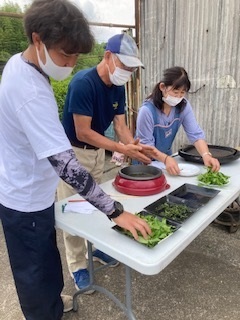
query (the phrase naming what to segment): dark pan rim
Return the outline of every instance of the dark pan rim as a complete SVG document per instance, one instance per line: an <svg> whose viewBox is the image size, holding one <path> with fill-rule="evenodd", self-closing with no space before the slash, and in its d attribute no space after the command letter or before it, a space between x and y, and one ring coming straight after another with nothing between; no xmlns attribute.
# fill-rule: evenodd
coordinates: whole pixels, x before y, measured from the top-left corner
<svg viewBox="0 0 240 320"><path fill-rule="evenodd" d="M142 181L147 181L151 180L156 179L162 176L162 170L158 168L153 166L139 165L131 165L120 169L118 173L121 177L127 179L127 180ZM148 176L136 176L133 174L137 174L140 173L144 173L148 174ZM149 177L149 175L152 175L152 176ZM130 174L132 173L133 175Z"/></svg>
<svg viewBox="0 0 240 320"><path fill-rule="evenodd" d="M234 148L230 147L221 146L213 145L208 145L210 152L212 152L214 157L218 159L221 164L230 162L231 161L238 159L240 156L240 151ZM185 160L194 162L203 163L202 157L199 155L194 155L189 153L190 150L196 148L192 145L188 145L190 146L187 146L178 150L178 154L185 159ZM214 155L214 149L217 150L223 150L231 152L231 154L222 156L218 155Z"/></svg>

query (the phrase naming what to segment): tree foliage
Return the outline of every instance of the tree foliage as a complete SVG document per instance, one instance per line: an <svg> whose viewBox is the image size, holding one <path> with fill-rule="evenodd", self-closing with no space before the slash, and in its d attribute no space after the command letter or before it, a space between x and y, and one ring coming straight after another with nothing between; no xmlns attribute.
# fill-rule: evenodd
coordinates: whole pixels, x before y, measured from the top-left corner
<svg viewBox="0 0 240 320"><path fill-rule="evenodd" d="M81 54L78 60L77 64L74 71L75 73L79 70L90 68L96 65L102 60L104 53L105 47L105 43L100 43L102 44L96 43L91 53L82 55Z"/></svg>
<svg viewBox="0 0 240 320"><path fill-rule="evenodd" d="M0 20L0 61L5 61L9 59L15 53L23 51L27 46L27 40L24 31L23 23L22 19L2 16ZM5 2L5 4L0 7L0 11L6 12L17 13L21 14L22 13L20 6L11 2Z"/></svg>
<svg viewBox="0 0 240 320"><path fill-rule="evenodd" d="M21 14L23 13L19 5L18 4L11 1L4 1L4 3L1 7L0 5L0 11L6 12L17 13Z"/></svg>
<svg viewBox="0 0 240 320"><path fill-rule="evenodd" d="M62 119L64 105L67 92L68 86L72 78L72 76L69 77L69 78L63 81L56 81L52 79L51 80L51 85L52 85L56 101L58 106L59 114L60 119Z"/></svg>
<svg viewBox="0 0 240 320"><path fill-rule="evenodd" d="M0 23L0 61L6 61L14 54L22 51L27 48L28 42L24 30L23 23L22 19L3 16L1 16ZM74 74L79 70L89 68L98 64L101 60L103 56L104 52L105 43L96 43L91 53L81 55L74 70ZM4 5L0 6L0 11L6 12L23 14L23 13L19 5L14 3L10 1L5 1Z"/></svg>
<svg viewBox="0 0 240 320"><path fill-rule="evenodd" d="M24 30L23 24L23 20L18 18L13 18L4 16L0 16L0 71L1 69L1 61L4 63L13 55L26 49L28 45L28 42ZM74 69L74 74L78 71L83 69L90 68L97 65L102 59L104 53L105 47L105 43L96 43L91 53L87 54L82 54L79 58L77 64ZM69 83L72 77L71 75L69 78L64 81L59 82L52 80L51 81L56 99L58 104L59 110L59 115L62 119L62 113L65 99ZM23 14L23 13L19 5L14 3L10 1L5 1L4 5L0 7L0 11L6 12Z"/></svg>

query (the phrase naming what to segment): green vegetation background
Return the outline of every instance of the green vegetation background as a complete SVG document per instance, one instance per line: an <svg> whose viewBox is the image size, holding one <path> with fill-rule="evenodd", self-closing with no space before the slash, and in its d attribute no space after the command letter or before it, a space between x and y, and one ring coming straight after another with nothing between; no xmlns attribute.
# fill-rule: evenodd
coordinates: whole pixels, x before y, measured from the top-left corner
<svg viewBox="0 0 240 320"><path fill-rule="evenodd" d="M23 21L21 18L13 18L4 16L0 16L0 67L3 67L10 57L16 53L24 51L28 47L28 42L24 32ZM104 53L105 43L96 43L91 53L82 55L81 54L79 58L73 74L80 70L92 67L96 65L100 62L102 58ZM60 118L62 117L62 113L66 94L68 85L72 77L71 75L69 78L63 81L58 82L54 80L51 80L52 85L58 105ZM0 6L0 11L14 13L23 14L27 8L26 5L23 12L19 5L11 1L5 1L4 5ZM1 74L1 68L0 70L0 76Z"/></svg>

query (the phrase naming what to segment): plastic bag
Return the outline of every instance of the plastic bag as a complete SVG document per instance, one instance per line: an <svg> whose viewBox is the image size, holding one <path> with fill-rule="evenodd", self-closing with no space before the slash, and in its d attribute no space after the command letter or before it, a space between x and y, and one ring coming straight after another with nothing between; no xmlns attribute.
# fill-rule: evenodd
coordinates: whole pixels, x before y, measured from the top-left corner
<svg viewBox="0 0 240 320"><path fill-rule="evenodd" d="M125 157L125 155L121 153L115 151L114 153L113 151L112 157L110 161L110 162L115 163L116 166L120 166L124 163ZM124 144L120 142L118 142L121 144Z"/></svg>

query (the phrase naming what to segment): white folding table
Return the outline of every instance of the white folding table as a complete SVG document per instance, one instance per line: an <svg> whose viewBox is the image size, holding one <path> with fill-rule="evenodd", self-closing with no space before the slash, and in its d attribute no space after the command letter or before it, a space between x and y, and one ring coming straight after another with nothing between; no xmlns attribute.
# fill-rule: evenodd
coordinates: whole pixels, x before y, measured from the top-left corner
<svg viewBox="0 0 240 320"><path fill-rule="evenodd" d="M80 195L76 195L56 203L56 227L57 227L71 234L80 236L88 240L89 267L90 271L91 287L107 295L124 311L128 318L132 320L136 319L132 311L131 302L131 279L130 274L131 268L145 275L153 275L158 273L162 270L178 256L229 204L239 197L240 191L240 158L228 164L222 165L221 172L230 176L230 182L227 186L215 189L221 190L216 196L184 222L176 232L153 248L148 248L121 234L112 229L113 224L103 213L95 211L90 215L75 213L62 213L62 206L70 199L80 199ZM123 304L116 296L104 288L94 284L94 268L93 270L91 243L98 249L113 257L125 265L126 273L126 300ZM198 184L196 176L192 177L170 176L163 170L170 188L160 193L150 196L130 196L122 194L115 190L112 184L113 180L101 184L102 189L113 198L121 202L126 210L136 214L148 205L186 183L197 185ZM77 310L77 295L88 289L78 291L74 296L74 309ZM203 173L205 171L203 165L196 164L200 168ZM187 163L177 156L178 163Z"/></svg>

